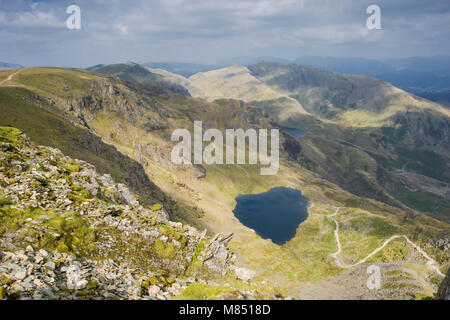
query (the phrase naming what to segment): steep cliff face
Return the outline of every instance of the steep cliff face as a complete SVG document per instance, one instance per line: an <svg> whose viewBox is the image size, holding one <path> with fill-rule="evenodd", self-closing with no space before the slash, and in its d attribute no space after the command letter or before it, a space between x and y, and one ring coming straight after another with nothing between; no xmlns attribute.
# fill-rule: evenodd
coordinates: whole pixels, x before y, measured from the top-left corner
<svg viewBox="0 0 450 320"><path fill-rule="evenodd" d="M163 206L155 202L150 208L143 205L141 199L122 184L115 183L111 176L98 174L94 166L86 162L69 158L56 149L34 145L18 129L0 126L0 299L66 299L83 298L166 299L180 294L191 285L201 284L213 287L219 286L213 279L219 279L230 273L239 281L234 273L234 256L226 247L232 236L218 236L210 238L190 226L168 221L168 216ZM258 295L255 290L251 294Z"/></svg>

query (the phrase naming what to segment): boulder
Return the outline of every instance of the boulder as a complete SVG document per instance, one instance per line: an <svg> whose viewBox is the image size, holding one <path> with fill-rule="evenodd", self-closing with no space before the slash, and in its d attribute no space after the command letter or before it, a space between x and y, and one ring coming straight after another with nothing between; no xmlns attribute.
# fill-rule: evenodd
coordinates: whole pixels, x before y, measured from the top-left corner
<svg viewBox="0 0 450 320"><path fill-rule="evenodd" d="M243 281L247 281L251 279L255 276L256 272L252 270L245 268L235 268L235 273L238 278L239 279Z"/></svg>
<svg viewBox="0 0 450 320"><path fill-rule="evenodd" d="M125 204L128 204L134 207L140 206L139 205L139 203L135 197L129 190L126 186L122 184L118 184L117 187L117 191L120 201L121 201Z"/></svg>
<svg viewBox="0 0 450 320"><path fill-rule="evenodd" d="M437 300L450 300L450 270L449 268L445 277L438 290L436 297Z"/></svg>

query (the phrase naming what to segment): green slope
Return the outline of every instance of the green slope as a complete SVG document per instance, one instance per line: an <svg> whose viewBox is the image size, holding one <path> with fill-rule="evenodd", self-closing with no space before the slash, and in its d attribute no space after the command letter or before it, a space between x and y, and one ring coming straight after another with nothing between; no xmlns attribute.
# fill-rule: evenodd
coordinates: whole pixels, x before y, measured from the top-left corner
<svg viewBox="0 0 450 320"><path fill-rule="evenodd" d="M390 123L390 118L400 112L413 111L434 110L448 117L450 113L444 108L439 105L415 96L393 86L388 83L366 76L336 73L307 66L293 64L285 65L274 63L261 63L247 67L251 74L263 83L278 92L282 92L299 101L305 110L321 118L333 121L345 126L368 127L378 127Z"/></svg>
<svg viewBox="0 0 450 320"><path fill-rule="evenodd" d="M190 215L191 209L181 207L161 191L147 176L141 164L117 151L115 147L104 143L100 137L85 129L74 125L59 115L57 110L53 107L46 105L39 107L26 101L33 93L27 89L15 87L0 87L0 111L2 115L0 119L0 125L16 127L22 130L36 143L60 149L64 153L74 158L86 161L95 165L98 171L103 174L109 174L117 181L126 185L140 196L143 202L150 205L156 202L165 203L172 218L187 221L198 226L194 215Z"/></svg>
<svg viewBox="0 0 450 320"><path fill-rule="evenodd" d="M102 74L114 75L125 81L131 82L135 82L146 85L151 85L160 87L168 91L176 93L187 96L191 96L189 92L186 88L171 81L158 74L154 73L150 71L146 68L138 64L127 62L129 63L124 63L109 65L101 65L95 66L88 68L89 71Z"/></svg>

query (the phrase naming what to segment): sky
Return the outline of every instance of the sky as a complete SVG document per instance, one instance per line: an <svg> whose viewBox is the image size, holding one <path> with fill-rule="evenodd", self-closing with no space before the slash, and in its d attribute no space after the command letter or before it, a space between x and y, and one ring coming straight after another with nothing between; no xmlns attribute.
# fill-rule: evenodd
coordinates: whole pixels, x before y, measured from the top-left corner
<svg viewBox="0 0 450 320"><path fill-rule="evenodd" d="M238 0L40 0L0 0L0 61L30 66L42 65L72 67L87 67L98 63L106 64L127 61L142 63L152 61L171 61L207 64L220 64L250 57L277 57L287 59L294 59L300 56L323 56L372 58L376 59L442 55L450 55L450 0ZM81 10L81 30L69 30L66 26L67 15L66 10L69 5L78 5ZM366 25L368 5L378 5L381 10L381 30L369 30Z"/></svg>

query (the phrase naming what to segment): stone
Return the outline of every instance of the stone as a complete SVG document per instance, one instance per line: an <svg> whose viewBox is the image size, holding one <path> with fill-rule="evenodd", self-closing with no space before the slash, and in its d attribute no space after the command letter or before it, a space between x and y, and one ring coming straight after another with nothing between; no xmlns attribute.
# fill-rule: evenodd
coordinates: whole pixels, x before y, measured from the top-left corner
<svg viewBox="0 0 450 320"><path fill-rule="evenodd" d="M33 282L35 285L40 287L44 285L42 281L38 279L35 279Z"/></svg>
<svg viewBox="0 0 450 320"><path fill-rule="evenodd" d="M179 284L175 283L171 286L172 287L167 288L167 290L171 295L175 296L181 294L182 290L183 290Z"/></svg>
<svg viewBox="0 0 450 320"><path fill-rule="evenodd" d="M41 288L43 289L39 290L39 293L45 296L49 299L55 299L55 295L51 289L47 288Z"/></svg>
<svg viewBox="0 0 450 320"><path fill-rule="evenodd" d="M25 290L25 288L20 284L13 284L12 288L11 286L11 291L16 292L24 292Z"/></svg>
<svg viewBox="0 0 450 320"><path fill-rule="evenodd" d="M100 186L95 178L91 178L96 176L95 170L87 168L83 168L83 169L80 174L85 177L88 177L89 182L84 180L80 182L80 185L88 191L93 197L97 197L100 193Z"/></svg>
<svg viewBox="0 0 450 320"><path fill-rule="evenodd" d="M45 262L44 267L45 267L53 271L54 269L55 271L55 267L56 267L54 262L50 261L46 263Z"/></svg>
<svg viewBox="0 0 450 320"><path fill-rule="evenodd" d="M36 263L34 264L38 264L44 260L45 259L41 256L38 256L36 257L34 262Z"/></svg>
<svg viewBox="0 0 450 320"><path fill-rule="evenodd" d="M35 292L32 297L34 301L35 300L43 300L43 296L37 292Z"/></svg>
<svg viewBox="0 0 450 320"><path fill-rule="evenodd" d="M79 281L76 284L76 288L79 290L85 289L88 285L88 281L84 279Z"/></svg>
<svg viewBox="0 0 450 320"><path fill-rule="evenodd" d="M238 278L239 279L243 281L247 281L251 279L255 276L256 272L252 270L245 268L235 268L235 273Z"/></svg>
<svg viewBox="0 0 450 320"><path fill-rule="evenodd" d="M122 184L118 184L117 187L117 192L121 201L126 204L129 204L135 207L140 205L139 204L139 203L135 197L134 197L126 186Z"/></svg>
<svg viewBox="0 0 450 320"><path fill-rule="evenodd" d="M21 284L25 289L32 289L34 287L32 281L31 283L31 279L27 279L29 278L25 279Z"/></svg>
<svg viewBox="0 0 450 320"><path fill-rule="evenodd" d="M151 296L156 296L161 290L159 286L153 285L148 288L148 294Z"/></svg>
<svg viewBox="0 0 450 320"><path fill-rule="evenodd" d="M439 287L438 291L436 295L436 299L441 300L450 300L450 269L449 269L444 279Z"/></svg>
<svg viewBox="0 0 450 320"><path fill-rule="evenodd" d="M26 278L27 274L27 270L24 268L21 269L15 273L15 278L18 280L22 280Z"/></svg>
<svg viewBox="0 0 450 320"><path fill-rule="evenodd" d="M81 279L80 278L80 268L76 265L72 265L67 269L66 274L67 282L67 288L72 290L75 289L78 283Z"/></svg>

